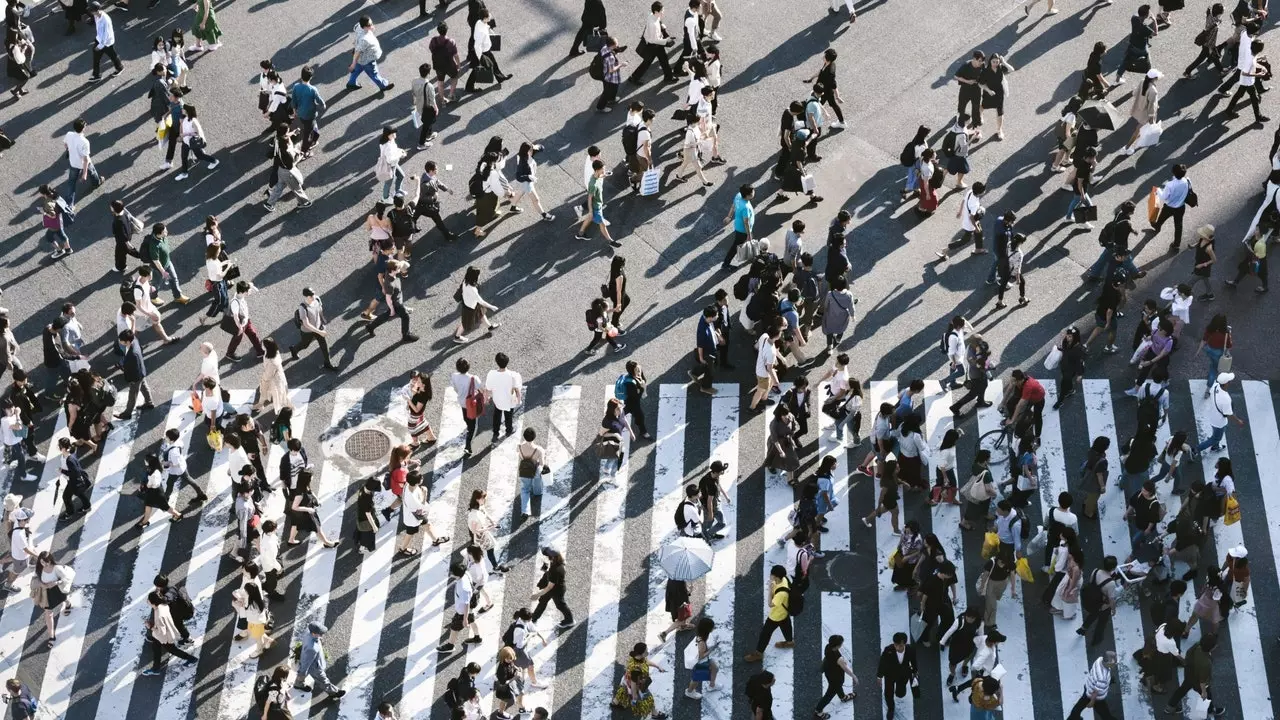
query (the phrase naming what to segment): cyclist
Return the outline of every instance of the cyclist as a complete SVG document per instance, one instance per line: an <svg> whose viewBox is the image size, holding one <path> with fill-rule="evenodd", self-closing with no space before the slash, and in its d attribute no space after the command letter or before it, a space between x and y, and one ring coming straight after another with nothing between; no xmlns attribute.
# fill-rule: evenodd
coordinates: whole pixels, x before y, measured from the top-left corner
<svg viewBox="0 0 1280 720"><path fill-rule="evenodd" d="M1016 436L1022 437L1027 426L1022 423L1029 423L1035 439L1040 437L1042 429L1042 415L1045 402L1045 389L1041 383L1018 368L1012 371L1012 380L1010 384L1010 390L1006 392L1006 419L1004 424L1013 428Z"/></svg>

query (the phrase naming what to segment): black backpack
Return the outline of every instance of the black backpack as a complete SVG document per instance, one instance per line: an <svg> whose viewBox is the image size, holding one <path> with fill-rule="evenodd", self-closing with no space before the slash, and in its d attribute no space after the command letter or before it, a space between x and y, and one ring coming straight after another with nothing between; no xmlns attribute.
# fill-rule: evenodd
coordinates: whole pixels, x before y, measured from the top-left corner
<svg viewBox="0 0 1280 720"><path fill-rule="evenodd" d="M914 165L916 160L915 149L915 142L913 141L906 144L900 154L900 164L905 167L910 167Z"/></svg>
<svg viewBox="0 0 1280 720"><path fill-rule="evenodd" d="M1101 247L1108 248L1113 244L1113 239L1115 227L1118 220L1114 220L1105 224L1100 233L1098 239Z"/></svg>
<svg viewBox="0 0 1280 720"><path fill-rule="evenodd" d="M604 77L604 63L602 54L597 53L593 58L589 67L589 75L592 80L603 81Z"/></svg>
<svg viewBox="0 0 1280 720"><path fill-rule="evenodd" d="M638 141L639 125L624 125L622 132L622 146L626 155L631 156L636 154L638 150Z"/></svg>
<svg viewBox="0 0 1280 720"><path fill-rule="evenodd" d="M1137 434L1154 435L1160 421L1160 400L1167 388L1162 387L1156 394L1146 394L1139 398L1137 411L1138 427Z"/></svg>
<svg viewBox="0 0 1280 720"><path fill-rule="evenodd" d="M259 674L254 682L253 691L254 701L257 708L263 707L267 701L270 693L273 689L273 682L270 674Z"/></svg>
<svg viewBox="0 0 1280 720"><path fill-rule="evenodd" d="M478 198L484 193L484 178L478 166L476 172L472 175L468 181L468 191L471 196Z"/></svg>
<svg viewBox="0 0 1280 720"><path fill-rule="evenodd" d="M513 621L504 632L502 638L503 646L515 648L515 639L514 635L517 623Z"/></svg>
<svg viewBox="0 0 1280 720"><path fill-rule="evenodd" d="M415 231L412 213L408 207L404 208L393 208L388 214L392 228L392 235L395 237L410 237Z"/></svg>
<svg viewBox="0 0 1280 720"><path fill-rule="evenodd" d="M1080 589L1080 601L1083 609L1090 613L1095 613L1102 609L1105 602L1105 595L1102 588L1106 585L1114 580L1114 576L1109 577L1101 583L1096 582L1096 572L1084 586Z"/></svg>
<svg viewBox="0 0 1280 720"><path fill-rule="evenodd" d="M1031 523L1025 514L1025 513L1019 510L1013 510L1020 528L1020 536L1025 541L1030 539L1031 533Z"/></svg>
<svg viewBox="0 0 1280 720"><path fill-rule="evenodd" d="M733 294L735 298L740 301L746 301L750 294L750 285L751 275L748 273L741 276L735 283L733 287Z"/></svg>
<svg viewBox="0 0 1280 720"><path fill-rule="evenodd" d="M949 131L944 137L941 149L942 155L949 157L953 156L955 152L957 141L957 133Z"/></svg>
<svg viewBox="0 0 1280 720"><path fill-rule="evenodd" d="M940 351L945 355L949 355L949 337L957 332L959 332L949 325L940 342Z"/></svg>

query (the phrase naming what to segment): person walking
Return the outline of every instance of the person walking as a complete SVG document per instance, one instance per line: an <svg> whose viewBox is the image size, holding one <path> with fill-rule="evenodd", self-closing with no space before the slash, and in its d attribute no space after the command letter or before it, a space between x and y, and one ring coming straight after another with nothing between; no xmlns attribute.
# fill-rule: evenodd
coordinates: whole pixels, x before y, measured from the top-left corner
<svg viewBox="0 0 1280 720"><path fill-rule="evenodd" d="M177 646L181 637L173 619L167 598L159 592L153 590L146 595L152 611L145 624L148 629L148 638L152 652L152 665L142 672L143 676L161 675L164 671L164 658L166 653L182 658L189 665L197 664L198 658Z"/></svg>
<svg viewBox="0 0 1280 720"><path fill-rule="evenodd" d="M497 445L500 427L505 423L506 438L513 434L513 413L523 402L523 381L520 374L507 368L511 359L504 353L500 352L495 356L496 368L489 371L484 382L485 401L493 404L492 429L492 443Z"/></svg>
<svg viewBox="0 0 1280 720"><path fill-rule="evenodd" d="M1152 69L1149 54L1149 41L1158 35L1156 19L1151 16L1151 8L1149 4L1142 4L1131 18L1131 30L1122 63L1117 70L1115 84L1125 83L1124 73L1131 72L1146 74Z"/></svg>
<svg viewBox="0 0 1280 720"><path fill-rule="evenodd" d="M787 649L795 647L790 609L793 599L791 593L791 584L787 576L786 568L781 565L774 565L771 569L766 594L768 609L764 623L761 629L755 650L746 654L743 659L748 663L760 662L775 630L781 628L783 639L775 644L776 648Z"/></svg>
<svg viewBox="0 0 1280 720"><path fill-rule="evenodd" d="M523 141L517 154L516 165L516 192L510 200L511 210L516 213L521 213L524 209L518 204L527 195L532 199L534 207L545 221L554 220L555 216L544 209L536 189L538 164L534 158L534 154L542 150L543 146Z"/></svg>
<svg viewBox="0 0 1280 720"><path fill-rule="evenodd" d="M604 34L608 26L606 9L603 0L584 0L584 7L580 17L581 23L580 27L574 38L571 48L568 54L570 58L578 56L584 52L581 48L584 42L588 43L588 51L590 47L589 39L594 35Z"/></svg>
<svg viewBox="0 0 1280 720"><path fill-rule="evenodd" d="M306 155L295 146L294 141L300 131L290 130L287 123L282 122L276 125L276 136L274 141L274 155L273 160L278 180L271 188L262 207L269 212L274 211L276 204L287 187L298 200L298 206L302 208L310 207L313 203L304 190L304 177L298 165L301 156Z"/></svg>
<svg viewBox="0 0 1280 720"><path fill-rule="evenodd" d="M278 344L269 336L263 342L264 354L262 358L263 363L259 381L258 398L252 407L252 412L258 413L267 405L271 405L277 414L288 408L292 408L292 404L288 396L288 384L284 372Z"/></svg>
<svg viewBox="0 0 1280 720"><path fill-rule="evenodd" d="M448 36L449 26L447 22L441 22L437 27L437 35L430 40L427 47L431 57L431 64L435 69L435 77L436 91L443 102L448 103L453 101L456 90L457 81L460 74L461 63L457 44ZM448 85L448 91L446 94L446 81Z"/></svg>
<svg viewBox="0 0 1280 720"><path fill-rule="evenodd" d="M413 122L420 129L416 149L421 151L430 147L438 134L434 130L434 125L439 113L439 106L437 100L437 88L430 78L432 69L430 64L424 63L419 66L419 77L411 82L411 111Z"/></svg>
<svg viewBox="0 0 1280 720"><path fill-rule="evenodd" d="M618 55L622 50L614 37L607 37L598 53L601 60L601 72L602 92L595 106L596 112L605 113L612 111L617 102L618 91L621 83L621 71L630 63L619 60Z"/></svg>
<svg viewBox="0 0 1280 720"><path fill-rule="evenodd" d="M1265 78L1271 75L1269 68L1262 64L1260 56L1265 44L1257 40L1252 40L1250 44L1250 57L1246 59L1242 54L1240 65L1238 84L1236 90L1224 112L1227 118L1234 119L1238 117L1235 109L1242 96L1247 95L1253 111L1256 125L1262 125L1271 118L1261 114L1260 105L1261 100L1258 82L1259 78Z"/></svg>
<svg viewBox="0 0 1280 720"><path fill-rule="evenodd" d="M404 306L404 294L402 286L402 278L408 275L409 263L393 259L387 261L387 269L383 276L382 284L385 296L389 303L388 312L380 315L365 326L370 337L376 336L375 329L395 316L399 318L401 333L401 342L410 343L418 341L420 337L410 332L409 310Z"/></svg>
<svg viewBox="0 0 1280 720"><path fill-rule="evenodd" d="M256 290L251 283L245 280L239 280L234 287L235 291L230 300L228 306L227 314L231 317L236 329L224 355L227 360L234 362L240 359L235 353L242 339L247 337L256 354L260 358L266 353L256 328L249 316L249 309L246 297Z"/></svg>
<svg viewBox="0 0 1280 720"><path fill-rule="evenodd" d="M1190 691L1194 689L1200 697L1210 701L1209 714L1215 716L1223 716L1226 711L1224 707L1213 703L1212 683L1212 654L1218 643L1218 634L1202 634L1201 640L1187 650L1182 664L1184 668L1183 681L1170 697L1165 707L1165 714L1174 714L1178 712L1183 700Z"/></svg>
<svg viewBox="0 0 1280 720"><path fill-rule="evenodd" d="M546 559L541 576L537 584L538 590L531 594L531 600L535 600L536 604L531 619L533 623L537 623L549 603L553 603L562 616L561 622L555 627L560 630L567 630L575 624L572 612L565 600L566 569L563 556L557 551L548 547L542 549L541 553Z"/></svg>
<svg viewBox="0 0 1280 720"><path fill-rule="evenodd" d="M177 181L185 180L189 177L190 163L190 155L194 154L197 160L206 162L208 170L214 170L221 162L205 152L207 145L207 137L204 129L198 118L198 111L194 105L183 104L181 109L183 114L180 129L180 135L182 144L181 153L182 168L180 173L173 178Z"/></svg>
<svg viewBox="0 0 1280 720"><path fill-rule="evenodd" d="M1162 205L1155 223L1149 228L1153 236L1159 233L1167 219L1173 218L1175 237L1169 248L1169 253L1177 253L1180 249L1183 232L1183 219L1189 199L1195 202L1190 180L1187 176L1187 166L1179 163L1174 165L1171 178L1162 185L1157 195Z"/></svg>
<svg viewBox="0 0 1280 720"><path fill-rule="evenodd" d="M1252 274L1257 276L1259 283L1254 289L1255 293L1260 294L1268 291L1268 263L1267 256L1269 249L1269 239L1272 233L1264 231L1260 228L1255 228L1249 240L1244 243L1235 277L1224 282L1227 287L1235 289L1246 276Z"/></svg>
<svg viewBox="0 0 1280 720"><path fill-rule="evenodd" d="M144 238L140 251L141 258L151 267L145 268L155 270L163 281L167 282L174 297L174 301L180 304L186 304L191 301L183 292L172 259L172 252L168 241L169 237L166 223L157 223L152 226L152 231ZM149 299L149 291L146 298L141 297L136 287L134 291L135 304L145 312Z"/></svg>
<svg viewBox="0 0 1280 720"><path fill-rule="evenodd" d="M466 84L466 91L471 92L476 92L476 83L482 80L480 73L482 69L490 71L493 79L498 85L510 79L512 75L503 73L494 54L494 45L492 35L492 28L496 26L496 21L492 18L488 9L481 3L480 17L472 26L472 41L476 58Z"/></svg>
<svg viewBox="0 0 1280 720"><path fill-rule="evenodd" d="M483 400L484 385L481 379L470 372L470 363L464 358L459 358L455 364L455 371L451 376L450 382L455 392L456 397L461 407L466 430L464 441L464 457L469 457L472 453L472 442L476 429L478 419L483 412L483 405L479 402L474 402L473 398L477 400Z"/></svg>
<svg viewBox="0 0 1280 720"><path fill-rule="evenodd" d="M319 90L311 82L314 76L314 67L307 65L300 70L300 80L292 85L289 90L289 95L299 127L301 138L301 154L303 158L310 157L312 149L320 136L318 118L327 109L327 105Z"/></svg>
<svg viewBox="0 0 1280 720"><path fill-rule="evenodd" d="M92 179L95 189L100 187L106 180L99 173L92 160L91 144L85 133L87 121L81 117L73 122L72 130L65 134L63 140L69 164L68 177L65 191L67 207L73 214L79 182Z"/></svg>
<svg viewBox="0 0 1280 720"><path fill-rule="evenodd" d="M1009 245L1007 258L1002 264L1001 270L997 285L997 302L994 308L998 310L1007 307L1003 300L1005 292L1012 284L1016 283L1019 291L1018 306L1023 306L1029 303L1026 293L1025 276L1023 272L1024 260L1024 254L1021 248L1026 239L1026 235L1016 232L1012 237Z"/></svg>
<svg viewBox="0 0 1280 720"><path fill-rule="evenodd" d="M124 67L115 48L115 37L112 21L99 2L94 1L88 4L88 9L93 18L95 27L95 39L93 47L93 70L89 82L96 82L101 80L100 66L101 60L104 55L110 59L115 69L113 76L118 75L123 71Z"/></svg>
<svg viewBox="0 0 1280 720"><path fill-rule="evenodd" d="M1218 373L1215 381L1208 390L1206 396L1209 400L1209 426L1211 430L1210 436L1194 448L1192 455L1197 460L1206 449L1212 452L1221 452L1228 420L1234 420L1240 428L1246 424L1245 420L1233 414L1232 399L1225 386L1235 380L1235 374L1230 372Z"/></svg>
<svg viewBox="0 0 1280 720"><path fill-rule="evenodd" d="M5 45L7 53L6 74L13 82L13 86L9 91L16 101L31 92L25 87L35 72L31 66L31 61L35 48L31 40L22 32L6 33L6 41ZM23 25L23 30L29 32L27 26Z"/></svg>
<svg viewBox="0 0 1280 720"><path fill-rule="evenodd" d="M662 2L656 0L650 5L651 14L645 25L637 51L643 60L628 79L634 85L643 85L643 76L650 66L656 61L663 72L663 83L672 83L677 79L670 66L667 50L675 42L662 22L664 7Z"/></svg>
<svg viewBox="0 0 1280 720"><path fill-rule="evenodd" d="M1113 556L1108 555L1103 560L1103 565L1087 575L1080 589L1080 599L1084 615L1081 627L1076 632L1082 637L1087 635L1090 626L1095 626L1091 644L1096 646L1101 644L1104 630L1115 613L1118 590L1115 583L1118 560Z"/></svg>
<svg viewBox="0 0 1280 720"><path fill-rule="evenodd" d="M294 321L300 335L299 342L289 348L291 361L297 361L299 351L308 347L314 342L319 346L326 370L338 370L337 366L333 363L327 339L328 322L324 312L323 304L311 287L304 287L302 292L303 300L295 311Z"/></svg>
<svg viewBox="0 0 1280 720"><path fill-rule="evenodd" d="M731 211L725 218L723 222L726 226L732 221L734 234L732 243L721 265L721 269L727 271L733 269L733 263L739 246L753 239L753 235L755 216L755 210L752 203L755 193L754 187L749 184L745 184L740 187L733 201Z"/></svg>
<svg viewBox="0 0 1280 720"><path fill-rule="evenodd" d="M345 695L346 691L337 687L327 676L327 657L321 640L327 632L327 628L319 622L310 622L307 627L308 633L303 639L298 662L296 667L297 679L294 684L294 688L308 692L324 691L331 699L339 699ZM307 676L315 682L311 684L306 683Z"/></svg>
<svg viewBox="0 0 1280 720"><path fill-rule="evenodd" d="M1215 249L1215 228L1211 225L1204 225L1196 230L1196 240L1193 246L1194 254L1193 265L1188 285L1192 292L1202 281L1205 287L1205 292L1196 297L1201 301L1207 302L1215 299L1210 278L1212 273L1212 267L1217 261Z"/></svg>
<svg viewBox="0 0 1280 720"><path fill-rule="evenodd" d="M50 551L42 551L37 557L32 581L33 595L38 596L34 604L44 611L44 617L49 636L47 646L52 649L56 642L56 623L59 615L69 616L73 608L70 599L75 573L70 566L58 564Z"/></svg>
<svg viewBox="0 0 1280 720"><path fill-rule="evenodd" d="M190 31L196 40L195 46L186 52L217 51L222 45L220 38L223 34L218 24L212 0L196 0L196 21Z"/></svg>
<svg viewBox="0 0 1280 720"><path fill-rule="evenodd" d="M815 720L829 720L832 715L823 711L831 700L838 696L843 703L857 698L857 691L844 693L844 679L846 675L852 679L853 685L857 686L859 682L843 653L844 637L838 634L830 635L824 648L821 670L826 683L826 691L820 699L814 711Z"/></svg>
<svg viewBox="0 0 1280 720"><path fill-rule="evenodd" d="M382 59L383 53L373 21L368 15L361 15L354 31L354 38L352 56L346 88L352 90L360 88L357 81L361 73L366 74L383 93L394 88L394 83L388 82L380 75L377 63Z"/></svg>
<svg viewBox="0 0 1280 720"><path fill-rule="evenodd" d="M893 642L885 647L880 656L877 667L877 679L881 681L883 688L883 696L886 708L886 720L893 720L895 716L895 697L904 698L909 686L914 698L918 698L920 693L918 679L918 671L914 648L908 644L908 635L903 632L898 632L893 635Z"/></svg>
<svg viewBox="0 0 1280 720"><path fill-rule="evenodd" d="M622 243L612 237L608 229L608 222L604 216L603 184L606 173L603 160L593 160L591 165L592 173L587 186L587 196L588 200L584 215L574 238L584 241L589 240L585 234L590 224L596 224L600 229L602 235L612 247L617 248L621 247Z"/></svg>
<svg viewBox="0 0 1280 720"><path fill-rule="evenodd" d="M159 447L161 464L166 474L165 497L171 496L175 489L180 489L179 483L192 488L196 495L198 506L206 504L209 500L208 496L190 476L187 465L186 452L180 441L181 434L177 428L171 428L165 431L164 439Z"/></svg>
<svg viewBox="0 0 1280 720"><path fill-rule="evenodd" d="M437 164L433 161L427 161L424 166L424 171L419 180L419 200L414 209L414 222L419 217L427 217L432 220L444 235L447 241L454 241L458 235L449 229L441 216L440 192L452 194L452 190L441 181L438 176Z"/></svg>
<svg viewBox="0 0 1280 720"><path fill-rule="evenodd" d="M1115 651L1105 651L1102 655L1095 659L1086 675L1085 683L1081 695L1069 713L1068 720L1081 720L1083 710L1087 708L1092 709L1094 717L1103 720L1110 720L1114 717L1107 704L1107 699L1112 683L1112 673L1117 664L1117 656Z"/></svg>
<svg viewBox="0 0 1280 720"><path fill-rule="evenodd" d="M832 129L841 129L845 127L836 74L836 63L839 53L833 48L828 48L824 52L822 65L817 73L803 82L810 83L815 83L815 94L819 101L830 107L836 119L827 125ZM821 93L816 92L820 87Z"/></svg>
<svg viewBox="0 0 1280 720"><path fill-rule="evenodd" d="M525 428L522 435L522 441L517 447L516 451L518 458L517 473L520 483L520 517L522 521L529 518L531 513L531 497L542 497L544 491L542 477L549 469L546 463L546 450L536 442L537 432L532 428Z"/></svg>
<svg viewBox="0 0 1280 720"><path fill-rule="evenodd" d="M128 399L124 411L115 416L123 421L131 419L139 392L141 392L143 403L140 408L144 411L153 409L152 393L146 379L148 373L140 346L132 330L124 330L118 335L119 344L124 350L124 356L121 365L124 380L129 384Z"/></svg>
<svg viewBox="0 0 1280 720"><path fill-rule="evenodd" d="M500 327L501 323L491 321L488 317L488 313L497 311L498 307L486 302L480 294L478 288L480 273L479 267L469 266L464 274L462 285L455 294L455 300L460 303L460 320L453 336L453 343L464 344L469 342L467 334L477 330L482 323L487 327L487 334Z"/></svg>
<svg viewBox="0 0 1280 720"><path fill-rule="evenodd" d="M1195 60L1184 69L1183 78L1189 78L1198 66L1206 60L1214 66L1220 74L1226 74L1226 69L1221 58L1221 48L1217 42L1223 15L1225 11L1224 6L1220 3L1214 3L1205 9L1205 19L1203 29L1195 36L1194 41L1196 45L1200 46L1200 51Z"/></svg>

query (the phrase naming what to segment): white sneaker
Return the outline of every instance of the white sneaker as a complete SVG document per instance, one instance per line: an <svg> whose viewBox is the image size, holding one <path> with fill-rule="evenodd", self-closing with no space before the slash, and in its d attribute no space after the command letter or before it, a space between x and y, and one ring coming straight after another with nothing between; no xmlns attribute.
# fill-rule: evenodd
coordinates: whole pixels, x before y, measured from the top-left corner
<svg viewBox="0 0 1280 720"><path fill-rule="evenodd" d="M716 31L711 34L711 40L718 42L723 42L723 37Z"/></svg>
<svg viewBox="0 0 1280 720"><path fill-rule="evenodd" d="M174 180L179 181L187 179L189 176L189 174L184 172L176 175Z"/></svg>
<svg viewBox="0 0 1280 720"><path fill-rule="evenodd" d="M220 164L220 160L214 159L207 164L208 169L214 169Z"/></svg>
<svg viewBox="0 0 1280 720"><path fill-rule="evenodd" d="M838 121L834 121L829 124L829 128L836 129L842 129L845 127L844 123Z"/></svg>
<svg viewBox="0 0 1280 720"><path fill-rule="evenodd" d="M684 693L685 697L694 700L701 700L703 696L702 693L692 690L687 689Z"/></svg>
<svg viewBox="0 0 1280 720"><path fill-rule="evenodd" d="M1117 78L1114 84L1116 85L1123 84L1127 81L1126 80L1122 75L1121 77ZM1105 4L1109 5L1112 3L1108 2Z"/></svg>
<svg viewBox="0 0 1280 720"><path fill-rule="evenodd" d="M167 162L162 163L161 168L165 170L172 169L172 166L173 167L171 162L165 161Z"/></svg>

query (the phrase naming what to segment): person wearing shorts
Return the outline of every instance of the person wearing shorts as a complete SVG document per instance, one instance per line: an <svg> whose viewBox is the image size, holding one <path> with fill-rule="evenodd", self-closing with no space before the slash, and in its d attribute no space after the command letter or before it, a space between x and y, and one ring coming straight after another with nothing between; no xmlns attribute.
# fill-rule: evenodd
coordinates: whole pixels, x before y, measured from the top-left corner
<svg viewBox="0 0 1280 720"><path fill-rule="evenodd" d="M454 615L450 622L448 641L438 647L438 652L443 655L451 654L467 644L478 644L482 641L477 632L472 611L476 596L475 589L463 563L455 562L450 569L450 573L455 582L454 603ZM468 634L465 639L460 639L464 633Z"/></svg>
<svg viewBox="0 0 1280 720"><path fill-rule="evenodd" d="M445 103L452 102L460 72L460 64L457 45L448 35L449 26L447 22L441 22L437 28L437 37L431 39L428 46L431 57L431 64L434 68L439 96ZM448 84L449 92L445 92L446 80Z"/></svg>
<svg viewBox="0 0 1280 720"><path fill-rule="evenodd" d="M603 179L605 175L605 166L602 160L597 159L592 162L592 174L588 181L587 192L587 212L583 218L576 234L576 240L588 240L585 234L590 224L594 223L599 226L602 236L614 247L621 247L621 243L612 238L609 232L603 212Z"/></svg>
<svg viewBox="0 0 1280 720"><path fill-rule="evenodd" d="M778 385L776 366L777 355L775 347L781 333L781 327L776 325L762 334L757 342L757 354L756 375L757 381L750 406L752 412L757 411L757 407L766 399L771 389Z"/></svg>

